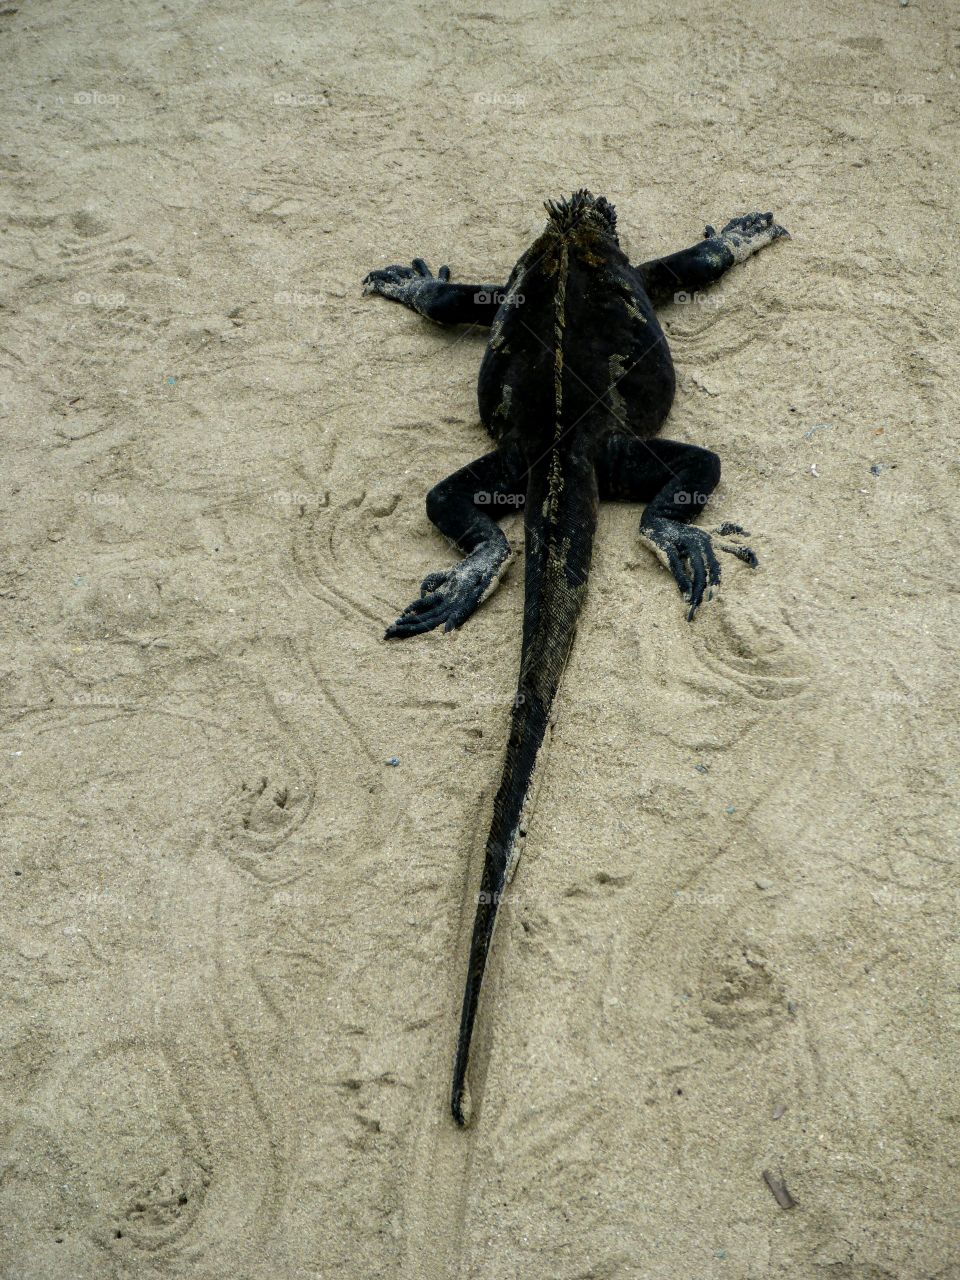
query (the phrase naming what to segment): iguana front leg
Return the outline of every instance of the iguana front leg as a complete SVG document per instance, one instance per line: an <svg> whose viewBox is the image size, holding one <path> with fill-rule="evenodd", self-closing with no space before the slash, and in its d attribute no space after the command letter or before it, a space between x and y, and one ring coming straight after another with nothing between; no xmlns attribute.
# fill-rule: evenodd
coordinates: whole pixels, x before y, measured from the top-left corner
<svg viewBox="0 0 960 1280"><path fill-rule="evenodd" d="M424 260L416 258L410 266L394 265L370 272L363 280L364 294L377 294L398 302L434 321L443 324L465 323L490 326L505 296L505 288L501 286L451 283L449 266L441 266L435 279Z"/></svg>
<svg viewBox="0 0 960 1280"><path fill-rule="evenodd" d="M434 487L426 496L427 513L433 524L467 557L450 569L430 574L423 580L420 597L412 602L386 631L386 638L400 638L425 632L443 625L445 632L459 627L497 587L512 557L510 545L495 521L508 513L521 510L525 499L525 477L519 464L510 462L497 450L464 467Z"/></svg>
<svg viewBox="0 0 960 1280"><path fill-rule="evenodd" d="M655 304L674 300L676 295L693 293L715 282L734 264L742 262L777 239L790 236L785 229L774 222L772 213L751 213L732 219L717 233L710 225L705 230L703 239L692 247L667 256L642 263L637 269L642 275L647 294Z"/></svg>
<svg viewBox="0 0 960 1280"><path fill-rule="evenodd" d="M709 533L688 523L700 512L720 479L720 460L714 452L692 445L655 438L647 440L619 433L611 437L597 463L600 498L648 503L639 522L641 539L671 573L689 606L687 617L692 621L701 603L720 582L721 568ZM757 559L750 547L721 543L718 548L756 568ZM747 533L738 525L727 523L712 532L722 536L738 536Z"/></svg>

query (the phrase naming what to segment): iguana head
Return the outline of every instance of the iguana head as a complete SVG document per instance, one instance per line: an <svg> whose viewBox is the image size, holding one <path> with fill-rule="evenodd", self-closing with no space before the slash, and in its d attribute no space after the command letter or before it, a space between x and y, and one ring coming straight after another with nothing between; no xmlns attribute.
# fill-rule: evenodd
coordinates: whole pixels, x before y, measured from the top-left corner
<svg viewBox="0 0 960 1280"><path fill-rule="evenodd" d="M547 201L544 206L549 216L545 231L566 236L580 232L588 236L599 233L609 235L616 243L616 210L604 197L594 197L590 190L580 189L568 199L562 198L556 201Z"/></svg>

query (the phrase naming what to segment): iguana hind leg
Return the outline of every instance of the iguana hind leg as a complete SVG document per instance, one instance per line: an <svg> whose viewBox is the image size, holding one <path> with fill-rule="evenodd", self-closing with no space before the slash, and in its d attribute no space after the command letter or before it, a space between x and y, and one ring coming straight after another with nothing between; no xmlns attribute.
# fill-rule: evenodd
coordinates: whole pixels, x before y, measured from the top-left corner
<svg viewBox="0 0 960 1280"><path fill-rule="evenodd" d="M398 302L438 323L451 325L463 323L490 326L506 293L503 286L450 283L450 268L442 265L435 278L423 259L416 258L410 266L394 265L372 271L363 280L365 294L377 294Z"/></svg>
<svg viewBox="0 0 960 1280"><path fill-rule="evenodd" d="M783 227L774 222L773 213L751 213L730 220L717 234L711 226L705 228L703 239L691 247L670 255L642 263L638 268L648 295L655 304L673 300L690 301L690 295L715 282L734 264L742 262L764 247L789 234Z"/></svg>
<svg viewBox="0 0 960 1280"><path fill-rule="evenodd" d="M687 617L692 621L698 608L720 582L721 570L710 533L687 523L700 512L720 479L720 459L713 452L693 445L656 438L647 440L618 433L610 438L597 463L600 498L648 503L640 521L640 537L671 573L689 606ZM758 560L750 547L720 543L719 548L755 568ZM722 536L739 536L747 533L740 526L726 523L714 532Z"/></svg>
<svg viewBox="0 0 960 1280"><path fill-rule="evenodd" d="M451 568L428 575L422 583L420 597L412 602L386 631L386 638L399 638L426 632L442 625L447 632L460 626L497 587L512 557L510 545L495 521L522 508L525 498L525 482L521 468L509 464L502 453L495 450L463 468L435 486L426 497L427 514L435 526L465 555L465 559Z"/></svg>

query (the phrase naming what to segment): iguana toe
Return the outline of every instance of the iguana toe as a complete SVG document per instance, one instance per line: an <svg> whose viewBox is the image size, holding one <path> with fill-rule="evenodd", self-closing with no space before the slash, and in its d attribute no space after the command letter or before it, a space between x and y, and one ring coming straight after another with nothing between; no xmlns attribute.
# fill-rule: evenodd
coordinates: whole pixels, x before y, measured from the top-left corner
<svg viewBox="0 0 960 1280"><path fill-rule="evenodd" d="M462 561L450 569L429 574L422 582L420 597L407 606L385 633L386 638L401 638L426 632L442 626L447 633L461 626L494 590L505 572L511 556L497 545L482 544Z"/></svg>
<svg viewBox="0 0 960 1280"><path fill-rule="evenodd" d="M734 544L720 543L719 549L738 558L752 568L756 568L759 562L757 556L750 547ZM720 536L733 536L742 537L749 536L749 532L739 525L731 522L725 522L712 532Z"/></svg>
<svg viewBox="0 0 960 1280"><path fill-rule="evenodd" d="M711 598L714 587L720 584L721 570L710 535L700 528L664 518L656 517L641 526L641 538L670 571L689 606L687 617L691 622L704 600ZM753 553L747 548L720 546L745 560L744 552ZM739 526L723 526L728 532Z"/></svg>
<svg viewBox="0 0 960 1280"><path fill-rule="evenodd" d="M785 228L774 222L772 212L761 213L757 212L732 218L720 231L719 237L731 251L736 262L742 262L765 246L782 237L790 237Z"/></svg>
<svg viewBox="0 0 960 1280"><path fill-rule="evenodd" d="M363 290L365 294L377 294L396 299L401 298L414 282L420 282L424 277L414 266L405 266L397 264L369 272L363 281Z"/></svg>
<svg viewBox="0 0 960 1280"><path fill-rule="evenodd" d="M369 272L362 281L364 294L379 294L395 300L403 300L415 293L426 282L449 282L450 270L448 266L440 267L436 279L423 258L415 258L409 266L395 264Z"/></svg>

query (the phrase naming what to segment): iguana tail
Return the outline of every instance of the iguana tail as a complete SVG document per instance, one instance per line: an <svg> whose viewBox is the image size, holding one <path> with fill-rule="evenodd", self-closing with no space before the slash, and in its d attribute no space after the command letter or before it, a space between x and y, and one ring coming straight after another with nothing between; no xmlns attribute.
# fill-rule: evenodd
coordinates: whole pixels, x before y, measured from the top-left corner
<svg viewBox="0 0 960 1280"><path fill-rule="evenodd" d="M515 869L521 850L525 811L530 803L537 758L547 730L551 708L572 644L586 588L597 516L597 482L590 457L579 457L561 440L531 471L525 505L526 558L524 623L520 673L505 760L488 839L472 938L452 1086L451 1105L454 1118L459 1125L468 1123L470 1108L466 1079L471 1037L479 1002L483 976L501 897Z"/></svg>

